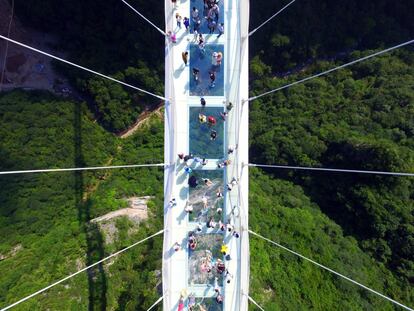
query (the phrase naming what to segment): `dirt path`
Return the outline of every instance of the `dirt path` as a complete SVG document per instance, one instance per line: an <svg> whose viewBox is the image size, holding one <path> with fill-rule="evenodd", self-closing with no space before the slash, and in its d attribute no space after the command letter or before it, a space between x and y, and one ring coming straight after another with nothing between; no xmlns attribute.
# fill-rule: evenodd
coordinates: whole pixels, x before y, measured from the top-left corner
<svg viewBox="0 0 414 311"><path fill-rule="evenodd" d="M148 218L148 213L147 202L154 197L148 196L142 197L132 197L127 199L129 207L110 212L106 214L91 220L91 222L99 222L108 221L114 218L117 218L122 216L126 216L131 219L139 222Z"/></svg>
<svg viewBox="0 0 414 311"><path fill-rule="evenodd" d="M157 117L163 118L163 114L162 114L161 110L164 106L163 102L157 106L155 110L151 111L152 110L147 109L142 113L140 115L135 123L128 129L116 135L121 138L126 138L132 135L140 128L149 121L150 117L154 115L159 116Z"/></svg>

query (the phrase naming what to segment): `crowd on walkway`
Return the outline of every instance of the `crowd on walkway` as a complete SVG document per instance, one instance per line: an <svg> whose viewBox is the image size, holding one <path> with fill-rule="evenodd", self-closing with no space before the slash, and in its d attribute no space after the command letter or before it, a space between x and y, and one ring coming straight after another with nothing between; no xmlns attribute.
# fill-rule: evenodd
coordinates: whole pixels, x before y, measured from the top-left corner
<svg viewBox="0 0 414 311"><path fill-rule="evenodd" d="M177 6L174 6L174 14L176 22L176 26L175 29L169 30L166 34L170 42L174 44L184 37L177 38L177 34L185 27L185 32L192 32L194 35L193 43L197 45L200 52L200 57L204 59L206 51L206 40L205 36L217 33L217 39L221 37L224 33L224 23L218 23L220 14L220 0L204 0L197 5L199 6L203 5L203 8L199 10L196 6L193 6L190 13L190 17L184 16L177 10ZM205 93L209 93L209 90L216 88L216 81L218 77L219 68L223 62L223 52L219 51L212 51L210 55L207 56L211 58L211 68L202 68L204 64L199 67L196 65L191 68L191 72L192 78L196 85L204 87L203 81L205 81L207 89L202 92ZM188 67L190 55L189 51L182 51L181 54L184 65ZM208 31L202 27L203 24L207 25ZM190 57L196 57L194 56L192 52ZM220 92L220 88L214 92ZM186 40L190 41L189 36Z"/></svg>
<svg viewBox="0 0 414 311"><path fill-rule="evenodd" d="M203 8L199 9L195 6L193 6L190 13L190 17L180 15L180 12L175 12L176 28L175 30L171 30L167 32L167 36L173 44L177 42L177 38L176 34L184 27L186 32L192 32L196 42L198 35L203 34L202 26L205 25L208 30L208 34L217 34L217 39L221 37L224 33L224 23L219 22L221 12L220 11L220 0L203 0ZM174 11L177 10L177 1L172 1L174 5L173 7Z"/></svg>
<svg viewBox="0 0 414 311"><path fill-rule="evenodd" d="M205 71L208 75L210 80L209 87L214 89L217 73L223 61L223 53L220 51L213 51L210 56L211 58L211 66ZM200 77L205 75L199 68L194 66L192 69L192 77L196 84L199 84L201 81ZM203 36L200 33L198 36L198 45L200 53L205 54L205 45ZM186 51L182 53L183 61L186 67L188 63L188 52Z"/></svg>
<svg viewBox="0 0 414 311"><path fill-rule="evenodd" d="M229 272L227 262L232 260L229 242L240 237L233 220L235 207L231 211L223 212L225 195L238 186L238 179L235 175L225 183L217 184L217 180L207 175L203 175L202 168L209 164L208 156L178 153L179 168L187 177L189 189L200 189L201 196L196 200L188 199L177 207L177 200L173 197L168 204L171 209L178 208L188 215L196 215L192 227L185 240L175 242L172 246L173 252L185 251L191 254L198 254L198 251L206 256L196 259L200 261L197 265L198 272L208 275L207 279L213 280L214 298L217 304L222 304L224 300L223 289L225 284L230 284L233 278L233 274ZM207 87L207 79L209 79L208 88L216 88L214 92L220 89L216 85L217 75L223 63L224 54L213 46L206 48L207 37L210 42L212 38L220 38L224 33L224 23L221 22L223 13L220 9L220 0L198 0L190 9L189 15L179 12L177 4L180 0L172 0L174 7L173 15L176 23L175 29L167 32L168 37L172 43L177 43L177 33L183 31L194 34L193 39L193 48L191 52L186 50L180 52L185 67L191 64L189 59L198 55L209 62L208 68L204 68L204 63L194 64L190 68L190 78L198 84L202 82L203 77ZM205 109L208 105L206 98L200 97L201 110L197 117L199 126L209 132L209 137L205 137L209 144L219 141L224 141L222 129L233 107L232 102L226 102L225 108L217 114L209 114ZM196 296L193 292L188 295L184 291L178 303L178 311L187 310L205 310L202 304L196 302ZM212 250L206 249L205 242L201 239L207 232L220 233L227 237L215 252L217 258L213 257ZM228 145L224 157L213 164L218 169L225 169L232 164L237 145ZM221 279L225 283L220 285ZM186 36L189 42L191 37ZM196 169L198 174L193 174Z"/></svg>
<svg viewBox="0 0 414 311"><path fill-rule="evenodd" d="M219 37L223 34L224 30L224 24L219 22L220 15L220 11L219 0L203 0L203 9L199 10L196 6L193 7L191 13L191 20L193 28L193 33L199 33L202 25L206 25L209 30L210 34L214 33L217 29L219 34L218 37ZM202 16L200 13L201 10Z"/></svg>

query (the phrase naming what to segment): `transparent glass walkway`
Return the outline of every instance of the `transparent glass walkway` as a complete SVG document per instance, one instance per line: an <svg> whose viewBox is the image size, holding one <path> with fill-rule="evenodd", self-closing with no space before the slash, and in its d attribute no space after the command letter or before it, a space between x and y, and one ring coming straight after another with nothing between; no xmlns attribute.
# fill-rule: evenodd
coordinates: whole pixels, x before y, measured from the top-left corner
<svg viewBox="0 0 414 311"><path fill-rule="evenodd" d="M166 232L164 238L163 272L164 310L205 310L247 310L249 254L247 226L248 176L247 168L241 165L248 162L248 106L242 104L242 98L248 98L248 82L247 40L242 44L241 35L247 36L248 3L242 6L237 0L220 0L217 4L209 0L177 0L177 6L166 0L166 30L174 32L178 42L173 43L167 37L166 46L166 98L171 99L166 103L165 120L165 161L171 164L165 171L165 202L164 219ZM176 15L189 18L190 26L187 32L183 22L181 28L176 23ZM230 30L219 36L219 24ZM184 65L183 52L188 52L188 64ZM242 16L246 17L245 23L240 22ZM200 102L203 98L205 105Z"/></svg>

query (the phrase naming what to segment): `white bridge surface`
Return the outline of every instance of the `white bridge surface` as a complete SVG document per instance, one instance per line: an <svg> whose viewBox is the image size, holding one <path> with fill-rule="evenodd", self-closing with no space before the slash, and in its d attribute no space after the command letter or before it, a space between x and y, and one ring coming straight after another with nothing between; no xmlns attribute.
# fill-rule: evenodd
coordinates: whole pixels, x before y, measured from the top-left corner
<svg viewBox="0 0 414 311"><path fill-rule="evenodd" d="M216 34L204 34L207 48L210 44L222 44L224 48L222 71L224 72L224 94L217 96L203 95L207 102L206 107L221 107L224 112L229 101L233 105L224 124L224 146L221 158L208 158L208 164L204 166L192 164L192 160L188 161L194 172L199 170L206 171L218 170L217 164L220 160L227 159L231 160L231 165L221 169L224 180L224 201L223 222L231 221L236 231L240 233L240 238L235 238L227 230L223 233L217 228L208 230L204 221L202 232L195 237L212 233L223 234L224 244L228 246L231 260L222 259L233 278L229 284L221 282L221 293L224 297L223 310L244 311L248 309L249 271L248 201L248 166L243 164L248 164L248 102L242 102L248 98L248 44L249 0L220 0L224 5L224 11L219 12L224 16L224 33L219 39ZM183 24L182 29L177 29L175 16L177 12L183 17L191 17L190 10L198 0L177 0L177 7L173 5L171 0L165 0L165 10L166 32L175 30L178 42L172 43L167 36L165 51L165 96L168 100L165 109L165 163L170 164L165 168L164 183L164 224L165 228L163 252L163 310L178 310L181 295L187 311L188 295L192 293L201 300L216 297L213 286L204 284L190 284L188 234L196 228L198 222L192 222L184 209L189 196L188 174L184 171L184 164L178 160L178 153L190 154L190 107L200 107L200 96L190 96L191 74L191 54L188 67L183 65L182 52L190 50L190 45L195 44L194 35L186 31ZM234 176L239 182L231 191L227 191L226 186ZM227 155L227 146L237 146L233 154ZM183 247L180 251L174 251L173 245L177 242ZM177 205L170 208L169 201L175 197Z"/></svg>

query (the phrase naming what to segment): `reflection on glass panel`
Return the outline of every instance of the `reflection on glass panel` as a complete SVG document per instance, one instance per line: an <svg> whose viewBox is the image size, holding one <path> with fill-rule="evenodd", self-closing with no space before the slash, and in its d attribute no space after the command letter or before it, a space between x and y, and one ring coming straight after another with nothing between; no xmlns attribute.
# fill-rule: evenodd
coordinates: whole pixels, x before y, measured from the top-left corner
<svg viewBox="0 0 414 311"><path fill-rule="evenodd" d="M190 107L189 118L190 118L189 123L189 149L192 154L198 157L213 159L222 159L224 156L224 122L225 122L221 116L225 108L217 107L210 107L206 108L198 107Z"/></svg>
<svg viewBox="0 0 414 311"><path fill-rule="evenodd" d="M221 271L224 266L223 257L220 251L223 241L223 234L201 234L199 235L194 235L196 245L193 250L189 249L189 259L188 263L189 273L189 285L214 285L215 279L216 277L219 284L221 285L223 281L224 270Z"/></svg>
<svg viewBox="0 0 414 311"><path fill-rule="evenodd" d="M188 300L188 305L189 309L191 306L191 311L222 311L223 309L223 305L216 302L216 299L212 298L201 298L195 297L191 294L190 293Z"/></svg>
<svg viewBox="0 0 414 311"><path fill-rule="evenodd" d="M219 44L190 44L190 75L189 79L190 83L190 96L224 96L224 46Z"/></svg>
<svg viewBox="0 0 414 311"><path fill-rule="evenodd" d="M219 24L222 24L224 21L224 0L218 1L217 8L207 2L203 0L192 0L190 6L190 21L191 33L194 33L194 30L196 30L200 33L206 34L211 33L219 34ZM192 9L195 8L196 10Z"/></svg>
<svg viewBox="0 0 414 311"><path fill-rule="evenodd" d="M190 181L197 181L197 187L190 186L189 201L193 208L193 212L189 216L189 221L192 221L202 223L204 227L208 221L212 219L216 222L223 219L223 210L224 200L222 196L223 194L223 171L219 170L194 170L190 177Z"/></svg>

